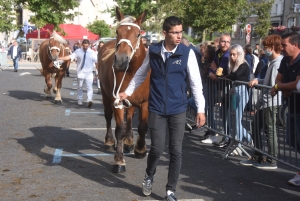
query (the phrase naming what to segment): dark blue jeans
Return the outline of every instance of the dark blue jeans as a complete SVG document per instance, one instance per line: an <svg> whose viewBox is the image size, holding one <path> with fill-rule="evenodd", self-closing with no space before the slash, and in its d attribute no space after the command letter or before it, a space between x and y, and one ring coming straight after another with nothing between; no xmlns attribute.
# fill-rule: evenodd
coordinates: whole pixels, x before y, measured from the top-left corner
<svg viewBox="0 0 300 201"><path fill-rule="evenodd" d="M169 142L168 144L170 159L169 165L168 180L166 187L166 190L170 190L175 192L178 179L180 173L182 158L182 145L184 133L186 116L186 112L174 115L164 116L151 112L150 111L148 122L151 138L151 147L148 155L146 173L150 176L154 176L160 158L165 148L165 143L168 132L169 136Z"/></svg>

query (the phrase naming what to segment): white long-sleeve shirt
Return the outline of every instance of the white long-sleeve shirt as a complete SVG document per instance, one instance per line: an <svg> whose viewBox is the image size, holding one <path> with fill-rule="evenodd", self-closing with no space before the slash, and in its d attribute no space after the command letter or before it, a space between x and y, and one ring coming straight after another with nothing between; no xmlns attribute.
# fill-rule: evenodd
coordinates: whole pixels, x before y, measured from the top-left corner
<svg viewBox="0 0 300 201"><path fill-rule="evenodd" d="M191 49L189 53L187 67L187 71L189 79L190 84L197 108L197 113L204 113L205 101L203 94L203 90L201 78L200 74L196 57L194 51ZM125 91L125 93L129 96L131 96L136 88L144 81L150 68L149 60L150 56L149 55L149 51L147 51L146 56L142 64L129 84L129 85ZM163 41L161 51L161 55L165 63L166 58L165 56L165 52L169 52L165 49L164 45ZM174 54L177 48L177 45L171 52Z"/></svg>
<svg viewBox="0 0 300 201"><path fill-rule="evenodd" d="M83 68L81 69L82 64L84 56L84 52L82 48L79 48L70 55L71 60L77 59L77 77L79 78L83 78L85 77L85 73L92 73L92 72L94 69L94 64L97 63L97 56L95 52L89 48L87 49L85 61Z"/></svg>

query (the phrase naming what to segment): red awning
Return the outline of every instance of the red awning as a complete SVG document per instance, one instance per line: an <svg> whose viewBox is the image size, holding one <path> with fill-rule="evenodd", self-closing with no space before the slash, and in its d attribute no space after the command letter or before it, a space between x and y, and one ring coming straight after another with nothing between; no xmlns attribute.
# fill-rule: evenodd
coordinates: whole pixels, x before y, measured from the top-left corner
<svg viewBox="0 0 300 201"><path fill-rule="evenodd" d="M68 24L62 24L58 26L65 31L65 35L60 34L63 38L68 39L76 39L80 40L84 39L95 40L99 39L99 36L87 30L87 29L80 25ZM50 24L46 25L40 29L40 38L50 38L48 31L53 32L54 26ZM33 38L38 38L38 30L36 30L26 35L26 39Z"/></svg>

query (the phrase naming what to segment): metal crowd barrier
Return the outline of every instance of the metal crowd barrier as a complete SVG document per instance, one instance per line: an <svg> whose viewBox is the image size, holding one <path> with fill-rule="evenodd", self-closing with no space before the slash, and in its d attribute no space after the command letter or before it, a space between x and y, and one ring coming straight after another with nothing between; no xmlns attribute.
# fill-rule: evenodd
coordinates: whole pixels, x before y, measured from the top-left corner
<svg viewBox="0 0 300 201"><path fill-rule="evenodd" d="M227 158L238 146L241 151L240 155L244 154L250 157L249 151L253 151L261 153L266 156L295 169L300 170L300 114L296 115L296 110L299 106L296 102L296 97L300 98L300 93L296 91L292 91L290 97L284 98L280 91L274 98L267 95L270 91L271 87L263 85L257 85L253 88L248 88L248 82L233 81L219 77L216 82L208 78L203 83L203 91L206 102L205 112L207 121L205 127L212 132L223 136L230 139L230 143L223 155L223 159ZM195 112L188 108L187 115L187 120L192 122L195 118ZM268 126L271 131L271 136L265 133L267 126L271 124L275 126ZM270 113L267 123L262 117L268 113ZM267 142L269 138L274 136L273 144ZM274 147L278 147L278 152L274 151ZM257 134L253 136L254 128ZM265 105L265 107L259 107L259 105ZM259 124L263 126L259 130ZM290 130L294 127L294 133ZM253 140L248 140L249 136ZM188 95L192 96L191 91ZM265 99L262 98L265 93ZM246 105L243 108L238 107ZM246 109L252 110L252 113ZM246 102L248 96L249 101ZM297 138L297 132L299 133Z"/></svg>
<svg viewBox="0 0 300 201"><path fill-rule="evenodd" d="M0 52L0 66L5 66L7 62L7 52Z"/></svg>

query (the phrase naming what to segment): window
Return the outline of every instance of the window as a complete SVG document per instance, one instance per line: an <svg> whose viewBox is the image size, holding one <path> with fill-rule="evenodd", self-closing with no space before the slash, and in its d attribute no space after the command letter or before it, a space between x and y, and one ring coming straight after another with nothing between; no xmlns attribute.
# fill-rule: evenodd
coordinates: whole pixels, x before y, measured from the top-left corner
<svg viewBox="0 0 300 201"><path fill-rule="evenodd" d="M241 28L240 31L240 38L244 38L244 29Z"/></svg>
<svg viewBox="0 0 300 201"><path fill-rule="evenodd" d="M288 19L288 25L287 23L288 27L286 28L291 28L292 26L296 26L296 18L293 17Z"/></svg>

